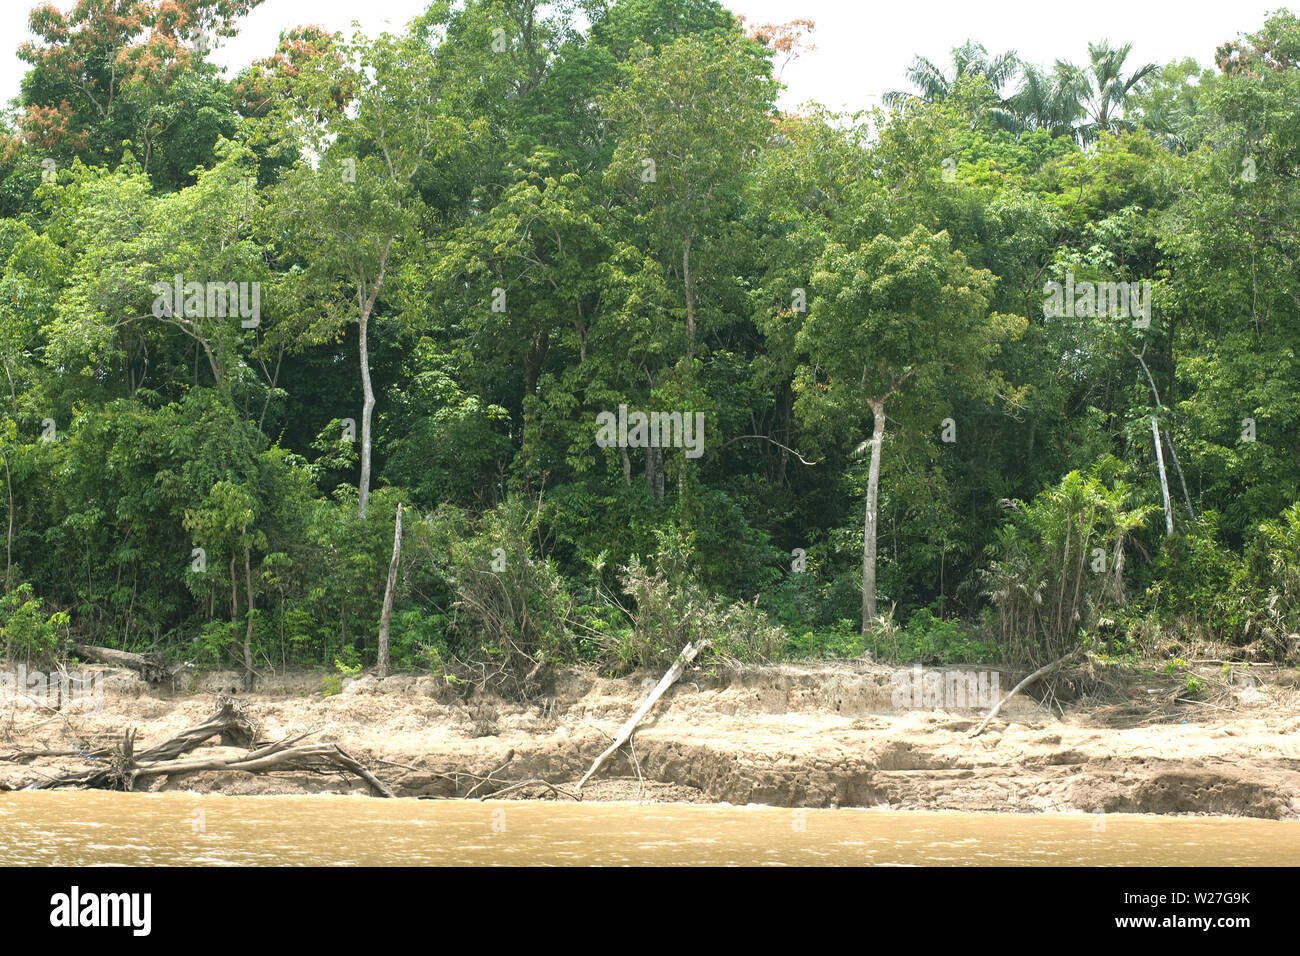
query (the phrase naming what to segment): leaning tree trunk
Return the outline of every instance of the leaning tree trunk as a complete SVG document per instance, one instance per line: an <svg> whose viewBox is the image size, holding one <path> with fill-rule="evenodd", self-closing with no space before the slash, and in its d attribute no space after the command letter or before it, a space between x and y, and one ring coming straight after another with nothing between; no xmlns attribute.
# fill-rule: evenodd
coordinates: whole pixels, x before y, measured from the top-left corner
<svg viewBox="0 0 1300 956"><path fill-rule="evenodd" d="M380 628L378 638L378 677L382 679L388 676L390 664L390 634L391 616L396 582L399 565L402 528L402 506L399 502L396 510L394 543L382 608Z"/></svg>
<svg viewBox="0 0 1300 956"><path fill-rule="evenodd" d="M865 513L863 548L862 595L862 635L866 635L871 621L877 617L876 586L878 491L881 450L885 426L884 401L873 400L871 404L874 419Z"/></svg>
<svg viewBox="0 0 1300 956"><path fill-rule="evenodd" d="M659 682L636 711L625 722L611 744L596 759L577 785L575 791L580 794L583 787L607 759L630 739L640 722L653 707L660 698L680 677L686 666L692 662L708 641L704 640L697 642L688 642Z"/></svg>

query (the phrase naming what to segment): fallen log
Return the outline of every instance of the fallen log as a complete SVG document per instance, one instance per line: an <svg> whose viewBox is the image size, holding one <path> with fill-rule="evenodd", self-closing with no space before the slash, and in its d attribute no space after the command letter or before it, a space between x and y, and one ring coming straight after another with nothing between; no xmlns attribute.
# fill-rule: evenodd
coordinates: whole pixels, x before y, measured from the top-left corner
<svg viewBox="0 0 1300 956"><path fill-rule="evenodd" d="M141 654L93 645L74 643L71 651L78 657L84 660L132 669L140 673L142 679L148 683L155 684L172 678L175 670L166 663L159 654L152 652Z"/></svg>
<svg viewBox="0 0 1300 956"><path fill-rule="evenodd" d="M1000 711L1004 705L1024 687L1054 671L1069 661L1083 653L1084 648L1078 648L1057 660L1037 669L1017 684L1008 694L998 701L981 722L968 736L973 739L982 733L986 726Z"/></svg>
<svg viewBox="0 0 1300 956"><path fill-rule="evenodd" d="M367 783L374 794L391 799L396 795L366 768L335 744L321 743L288 746L282 741L235 759L203 758L184 760L168 760L132 766L124 776L124 789L131 790L139 780L160 776L175 776L206 771L237 771L251 773L298 771L318 772L336 769L352 773Z"/></svg>
<svg viewBox="0 0 1300 956"><path fill-rule="evenodd" d="M633 715L626 721L610 746L598 756L588 771L578 783L574 792L579 794L588 779L592 777L608 757L628 741L638 725L658 700L679 678L687 665L694 659L706 642L702 641L697 644L689 641L655 688Z"/></svg>
<svg viewBox="0 0 1300 956"><path fill-rule="evenodd" d="M391 798L396 794L359 762L335 744L323 743L299 744L311 731L252 749L259 730L241 702L232 697L218 697L218 710L203 722L162 743L139 754L135 753L136 730L126 729L121 743L106 752L83 756L101 765L88 770L71 772L31 784L24 789L37 790L64 787L133 790L139 781L162 776L174 776L205 771L237 771L251 773L298 771L320 772L339 771L353 774L365 782L373 794ZM236 757L180 758L214 737L220 737L223 745L249 748L249 753Z"/></svg>

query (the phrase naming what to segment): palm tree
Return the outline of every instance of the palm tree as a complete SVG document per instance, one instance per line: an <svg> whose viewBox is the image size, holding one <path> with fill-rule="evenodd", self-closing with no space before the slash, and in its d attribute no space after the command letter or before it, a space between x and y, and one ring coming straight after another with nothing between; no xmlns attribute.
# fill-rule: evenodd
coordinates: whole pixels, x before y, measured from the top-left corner
<svg viewBox="0 0 1300 956"><path fill-rule="evenodd" d="M1133 45L1126 44L1114 49L1104 40L1097 44L1089 43L1090 63L1086 70L1078 72L1086 93L1082 105L1087 114L1087 122L1079 128L1080 136L1087 142L1093 140L1102 132L1112 132L1133 127L1121 116L1132 92L1138 83L1155 73L1159 69L1156 63L1145 64L1127 76L1124 75L1124 65Z"/></svg>
<svg viewBox="0 0 1300 956"><path fill-rule="evenodd" d="M1086 115L1083 101L1086 95L1086 87L1076 66L1058 61L1053 72L1049 74L1036 66L1028 65L1024 68L1022 87L1007 101L1008 111L1018 119L1020 130L1044 129L1054 136L1075 135L1075 124Z"/></svg>
<svg viewBox="0 0 1300 956"><path fill-rule="evenodd" d="M915 102L940 102L951 94L961 79L977 76L984 77L1001 100L1001 89L1020 71L1021 63L1014 50L991 58L984 45L969 40L952 50L952 70L948 75L926 57L916 56L906 75L918 92L893 91L885 94L882 99L886 106L904 108Z"/></svg>

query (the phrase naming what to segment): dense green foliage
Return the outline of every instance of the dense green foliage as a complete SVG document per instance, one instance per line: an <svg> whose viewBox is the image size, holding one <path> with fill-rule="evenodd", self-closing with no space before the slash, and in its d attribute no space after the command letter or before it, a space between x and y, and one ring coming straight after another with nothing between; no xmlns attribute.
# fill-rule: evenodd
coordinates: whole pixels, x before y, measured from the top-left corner
<svg viewBox="0 0 1300 956"><path fill-rule="evenodd" d="M1300 591L1300 20L1285 11L1200 65L1126 66L1127 48L1094 45L1086 68L1058 62L1052 74L967 43L948 70L919 60L889 110L855 116L780 113L775 59L798 52L796 28L744 28L715 0L436 1L401 34L367 38L287 30L277 51L229 81L205 60L207 38L229 35L256 0L80 0L71 14L36 11L20 101L0 144L0 436L5 575L0 622L7 657L48 658L67 639L156 651L203 666L373 665L399 502L405 518L388 641L395 666L478 676L521 694L543 685L549 666L586 659L616 671L666 662L690 639L707 637L716 661L872 654L902 660L1043 660L1094 634L1117 645L1174 632L1276 658L1297 653ZM624 408L702 421L700 450L598 441L597 416ZM1145 297L1141 321L1089 304L1090 283L1129 283ZM212 288L243 283L257 298L215 310ZM1079 293L1063 312L1043 308L1053 281Z"/></svg>

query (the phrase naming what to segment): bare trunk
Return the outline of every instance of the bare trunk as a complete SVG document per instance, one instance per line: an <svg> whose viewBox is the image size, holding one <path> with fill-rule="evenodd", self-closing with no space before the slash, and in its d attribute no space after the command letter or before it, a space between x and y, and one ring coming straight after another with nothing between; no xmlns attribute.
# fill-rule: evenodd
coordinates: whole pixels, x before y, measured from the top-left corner
<svg viewBox="0 0 1300 956"><path fill-rule="evenodd" d="M780 425L782 444L780 451L776 484L781 487L785 487L787 483L789 449L785 446L791 442L791 426L793 414L793 402L794 394L790 384L786 383L781 389L780 398Z"/></svg>
<svg viewBox="0 0 1300 956"><path fill-rule="evenodd" d="M632 464L631 459L626 447L620 447L623 474L625 485L630 486L632 474Z"/></svg>
<svg viewBox="0 0 1300 956"><path fill-rule="evenodd" d="M596 772L608 757L630 739L638 724L654 706L660 698L680 677L687 665L692 662L708 641L700 641L699 643L689 642L681 651L667 672L641 705L624 724L610 746L596 758L592 765L576 786L575 791L580 793L584 785Z"/></svg>
<svg viewBox="0 0 1300 956"><path fill-rule="evenodd" d="M1124 549L1124 540L1122 536L1116 543L1116 555L1114 564L1113 585L1113 590L1116 602L1122 606L1126 601L1123 583Z"/></svg>
<svg viewBox="0 0 1300 956"><path fill-rule="evenodd" d="M229 568L229 572L231 587L231 620L232 626L237 620L238 613L237 596L236 557L232 552Z"/></svg>
<svg viewBox="0 0 1300 956"><path fill-rule="evenodd" d="M532 473L532 453L531 441L535 427L535 414L533 409L536 398L537 388L549 346L549 334L544 331L535 335L529 354L525 359L523 371L522 422L521 448L523 457L525 482Z"/></svg>
<svg viewBox="0 0 1300 956"><path fill-rule="evenodd" d="M1173 524L1171 502L1164 462L1161 441L1156 417L1152 415L1151 422L1163 499L1163 504L1166 521L1166 536L1173 536Z"/></svg>
<svg viewBox="0 0 1300 956"><path fill-rule="evenodd" d="M246 546L244 550L244 563L247 605L247 621L243 649L245 672L245 680L247 688L251 690L253 681L253 660L251 646L254 625L253 614L255 606L251 572L250 549Z"/></svg>
<svg viewBox="0 0 1300 956"><path fill-rule="evenodd" d="M390 650L389 645L391 616L400 557L402 526L402 506L399 502L396 510L394 542L382 608L378 644L378 678L387 678L390 664Z"/></svg>
<svg viewBox="0 0 1300 956"><path fill-rule="evenodd" d="M876 584L877 532L878 516L878 492L881 450L885 426L884 403L874 399L871 403L874 419L874 423L865 512L863 551L862 596L862 633L866 635L870 623L877 617Z"/></svg>
<svg viewBox="0 0 1300 956"><path fill-rule="evenodd" d="M687 320L687 361L692 361L696 334L695 300L690 263L690 257L693 237L687 236L684 243L683 260L683 273Z"/></svg>
<svg viewBox="0 0 1300 956"><path fill-rule="evenodd" d="M173 676L173 668L166 664L159 654L152 652L140 654L92 645L74 643L70 646L72 653L82 660L108 664L113 666L130 668L139 672L144 680L150 683L157 683Z"/></svg>
<svg viewBox="0 0 1300 956"><path fill-rule="evenodd" d="M369 314L368 310L362 313L359 325L359 349L363 390L363 403L361 429L361 469L359 483L359 513L362 518L366 517L368 505L371 475L371 426L372 414L375 402L370 374L368 354L368 326Z"/></svg>
<svg viewBox="0 0 1300 956"><path fill-rule="evenodd" d="M387 258L394 240L390 237L380 253L378 273L368 295L364 296L364 284L358 284L359 326L359 350L363 390L361 471L359 482L359 515L364 518L367 512L371 475L371 420L375 402L370 373L368 350L368 323L384 279Z"/></svg>
<svg viewBox="0 0 1300 956"><path fill-rule="evenodd" d="M1052 672L1084 652L1084 648L1078 648L1073 651L1054 661L1037 669L1021 681L1004 697L993 707L977 727L967 735L972 738L980 735L989 722L996 716L1007 702L1025 687Z"/></svg>
<svg viewBox="0 0 1300 956"><path fill-rule="evenodd" d="M648 447L646 451L646 457L645 478L647 487L653 494L657 502L662 502L664 495L664 454L662 448Z"/></svg>
<svg viewBox="0 0 1300 956"><path fill-rule="evenodd" d="M0 451L4 463L8 501L8 525L6 543L6 559L5 594L9 593L11 584L12 552L12 547L14 520L14 512L11 475L7 456Z"/></svg>
<svg viewBox="0 0 1300 956"><path fill-rule="evenodd" d="M1172 440L1172 432L1167 437L1171 459L1175 470L1179 478L1186 505L1190 516L1194 521L1196 516L1190 498L1187 485L1176 452L1175 446Z"/></svg>
<svg viewBox="0 0 1300 956"><path fill-rule="evenodd" d="M1195 514L1182 470L1177 457L1172 437L1169 440L1171 457L1179 477L1190 518L1195 519ZM1144 361L1143 354L1135 351L1130 346L1129 351L1139 362L1148 380L1156 407L1163 408L1156 384L1148 366ZM1156 442L1158 456L1160 451L1160 440L1157 432ZM1164 482L1163 465L1161 465L1162 471L1162 483ZM1166 513L1170 511L1167 506Z"/></svg>

